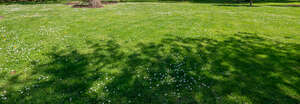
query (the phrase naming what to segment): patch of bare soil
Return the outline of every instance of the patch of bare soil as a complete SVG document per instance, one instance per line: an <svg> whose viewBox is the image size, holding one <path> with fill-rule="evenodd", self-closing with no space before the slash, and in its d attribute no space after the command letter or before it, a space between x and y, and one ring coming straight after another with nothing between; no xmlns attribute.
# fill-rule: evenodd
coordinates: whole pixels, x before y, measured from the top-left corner
<svg viewBox="0 0 300 104"><path fill-rule="evenodd" d="M74 3L72 7L75 8L102 8L103 6L98 7L94 7L87 5L83 5L79 3L75 4ZM118 3L117 1L102 1L102 3L101 1L102 5L110 5Z"/></svg>
<svg viewBox="0 0 300 104"><path fill-rule="evenodd" d="M17 71L13 70L9 73L12 75L16 74L16 72Z"/></svg>

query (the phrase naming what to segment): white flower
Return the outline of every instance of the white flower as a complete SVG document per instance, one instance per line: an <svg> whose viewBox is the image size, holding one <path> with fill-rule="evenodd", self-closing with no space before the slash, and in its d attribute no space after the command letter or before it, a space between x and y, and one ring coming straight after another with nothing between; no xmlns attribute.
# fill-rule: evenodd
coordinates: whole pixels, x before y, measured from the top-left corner
<svg viewBox="0 0 300 104"><path fill-rule="evenodd" d="M6 97L2 97L3 100L6 100L8 98Z"/></svg>

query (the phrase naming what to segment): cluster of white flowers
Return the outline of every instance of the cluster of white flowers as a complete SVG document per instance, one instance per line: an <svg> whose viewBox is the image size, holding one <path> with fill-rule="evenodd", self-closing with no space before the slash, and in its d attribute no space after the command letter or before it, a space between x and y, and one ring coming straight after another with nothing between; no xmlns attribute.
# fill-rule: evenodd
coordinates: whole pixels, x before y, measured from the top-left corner
<svg viewBox="0 0 300 104"><path fill-rule="evenodd" d="M0 67L0 73L3 72L7 72L8 70L8 68L6 68ZM1 66L2 66L2 65L1 64Z"/></svg>
<svg viewBox="0 0 300 104"><path fill-rule="evenodd" d="M49 78L48 76L40 75L42 76L38 77L39 82L41 80L45 80Z"/></svg>
<svg viewBox="0 0 300 104"><path fill-rule="evenodd" d="M4 40L2 41L5 45L1 49L0 54L4 54L1 56L5 56L3 58L7 64L5 65L14 65L9 63L14 63L31 62L32 60L32 58L31 58L33 51L36 51L36 48L32 47L30 47L30 45L26 43L22 40L17 37L19 36L12 34L14 33L6 33L6 36L2 35L2 38L1 40ZM8 36L7 34L8 34L10 35ZM11 66L6 66L9 67ZM0 32L2 34L4 33L2 33Z"/></svg>
<svg viewBox="0 0 300 104"><path fill-rule="evenodd" d="M0 93L0 96L1 100L7 100L9 98L6 96L7 92L8 91L4 90Z"/></svg>

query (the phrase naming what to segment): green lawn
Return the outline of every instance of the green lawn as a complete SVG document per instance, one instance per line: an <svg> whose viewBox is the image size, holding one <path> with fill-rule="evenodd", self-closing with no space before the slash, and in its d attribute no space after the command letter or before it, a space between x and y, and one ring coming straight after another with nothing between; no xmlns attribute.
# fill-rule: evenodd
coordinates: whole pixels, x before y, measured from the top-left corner
<svg viewBox="0 0 300 104"><path fill-rule="evenodd" d="M124 104L128 103L141 104L145 103L160 104L236 104L295 104L300 103L300 7L290 7L284 5L296 4L300 3L255 3L255 7L248 7L244 4L197 3L179 2L132 2L109 5L99 9L75 8L62 4L50 4L22 5L18 4L6 5L0 5L0 29L0 103L19 104L88 104L101 103Z"/></svg>

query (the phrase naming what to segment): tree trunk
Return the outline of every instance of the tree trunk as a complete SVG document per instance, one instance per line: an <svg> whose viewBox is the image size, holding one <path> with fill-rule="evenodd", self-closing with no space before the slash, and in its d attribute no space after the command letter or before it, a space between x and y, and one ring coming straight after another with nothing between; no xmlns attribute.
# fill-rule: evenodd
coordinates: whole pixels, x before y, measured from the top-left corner
<svg viewBox="0 0 300 104"><path fill-rule="evenodd" d="M89 2L89 6L93 8L96 8L103 7L101 1L102 0L88 0Z"/></svg>
<svg viewBox="0 0 300 104"><path fill-rule="evenodd" d="M250 7L254 6L253 5L253 0L248 1L250 2Z"/></svg>

